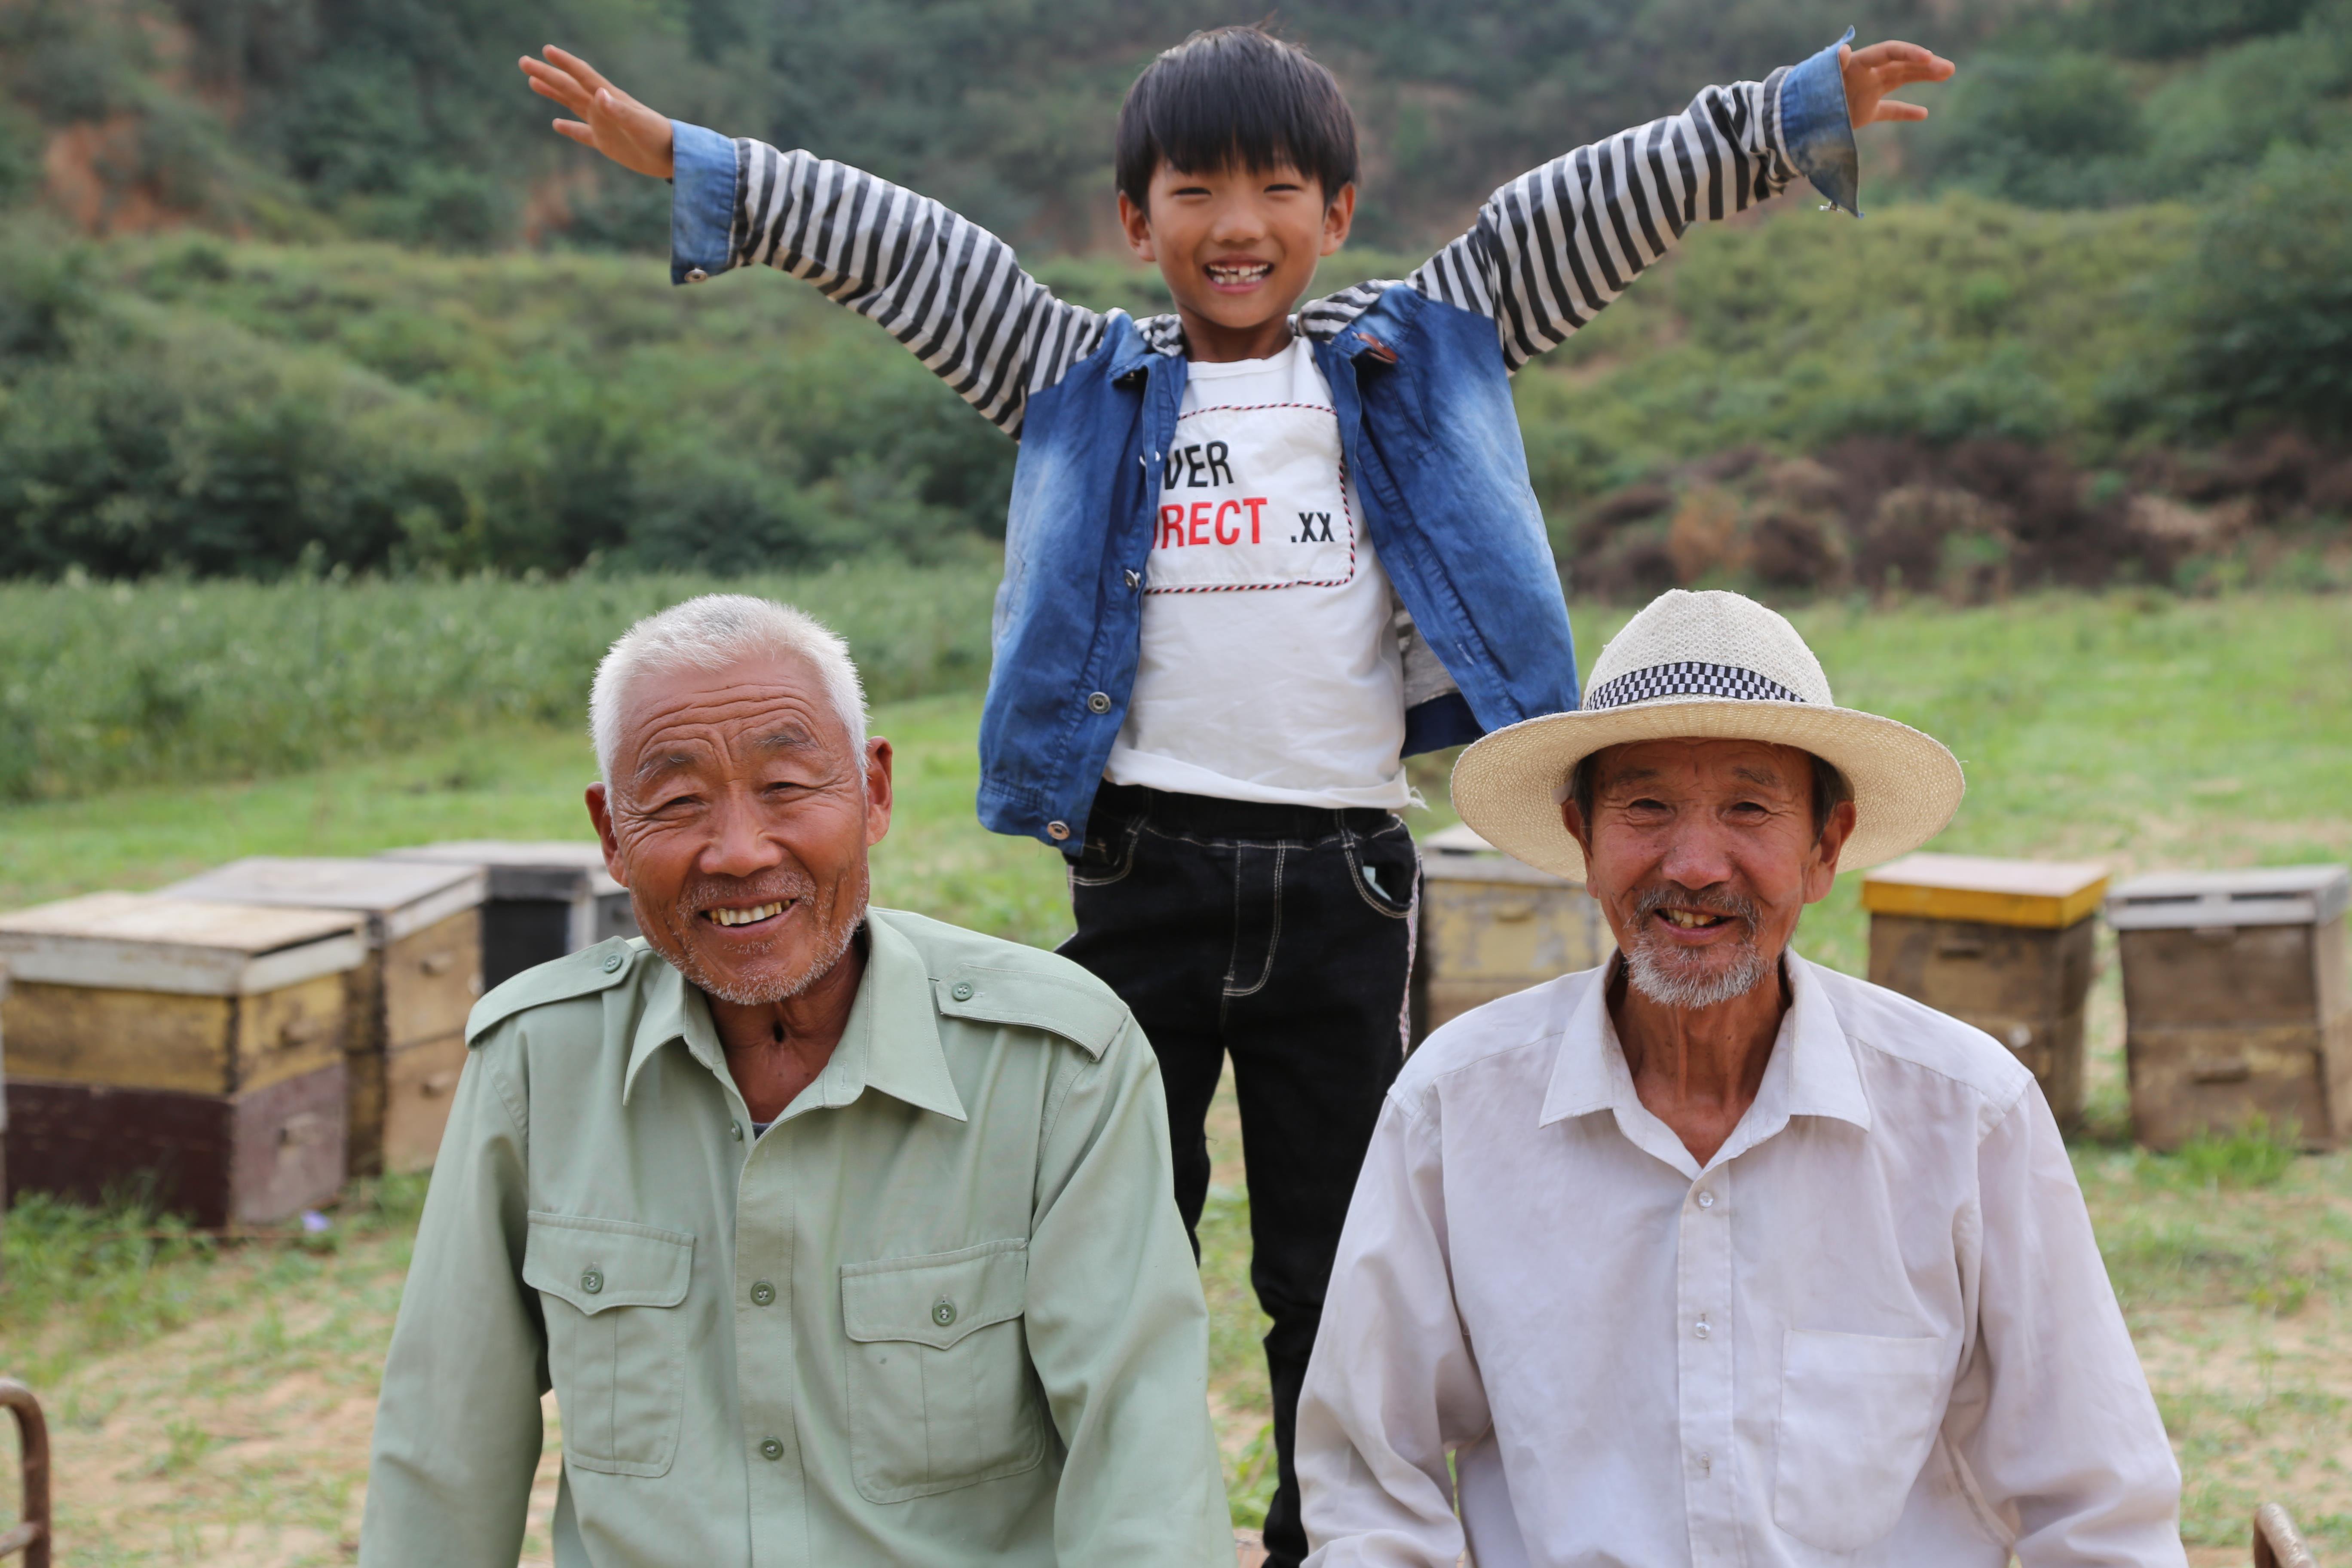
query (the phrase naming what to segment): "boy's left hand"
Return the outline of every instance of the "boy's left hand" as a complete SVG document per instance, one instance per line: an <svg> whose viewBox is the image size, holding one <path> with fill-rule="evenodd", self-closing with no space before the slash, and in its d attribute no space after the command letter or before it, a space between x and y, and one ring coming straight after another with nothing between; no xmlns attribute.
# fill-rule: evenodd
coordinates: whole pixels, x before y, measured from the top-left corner
<svg viewBox="0 0 2352 1568"><path fill-rule="evenodd" d="M1875 122L1917 121L1929 117L1927 108L1888 99L1887 94L1916 82L1947 80L1956 70L1953 63L1917 45L1890 40L1856 50L1848 46L1841 48L1840 63L1853 126L1857 128Z"/></svg>

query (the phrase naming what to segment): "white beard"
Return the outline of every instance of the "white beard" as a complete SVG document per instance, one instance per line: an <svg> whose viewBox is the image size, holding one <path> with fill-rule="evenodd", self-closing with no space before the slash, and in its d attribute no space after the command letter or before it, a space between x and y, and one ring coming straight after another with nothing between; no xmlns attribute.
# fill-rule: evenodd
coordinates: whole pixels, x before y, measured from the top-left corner
<svg viewBox="0 0 2352 1568"><path fill-rule="evenodd" d="M1676 957L1660 953L1653 943L1644 942L1625 955L1628 982L1646 998L1662 1005L1692 1012L1713 1007L1742 996L1770 977L1773 966L1749 943L1742 943L1732 964L1710 975L1680 973Z"/></svg>

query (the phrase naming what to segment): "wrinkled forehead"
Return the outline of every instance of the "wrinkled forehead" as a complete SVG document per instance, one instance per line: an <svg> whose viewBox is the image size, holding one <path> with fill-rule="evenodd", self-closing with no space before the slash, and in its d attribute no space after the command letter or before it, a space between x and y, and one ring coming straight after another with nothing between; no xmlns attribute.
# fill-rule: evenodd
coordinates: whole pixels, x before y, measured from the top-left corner
<svg viewBox="0 0 2352 1568"><path fill-rule="evenodd" d="M824 769L849 761L850 738L814 666L804 659L780 658L741 661L709 669L688 666L645 672L630 684L623 703L615 782L641 781L680 771L729 773L756 769L781 758L795 758Z"/></svg>
<svg viewBox="0 0 2352 1568"><path fill-rule="evenodd" d="M1790 745L1747 740L1695 737L1629 742L1605 748L1591 756L1587 764L1596 794L1638 786L1736 787L1801 792L1811 788L1811 754Z"/></svg>

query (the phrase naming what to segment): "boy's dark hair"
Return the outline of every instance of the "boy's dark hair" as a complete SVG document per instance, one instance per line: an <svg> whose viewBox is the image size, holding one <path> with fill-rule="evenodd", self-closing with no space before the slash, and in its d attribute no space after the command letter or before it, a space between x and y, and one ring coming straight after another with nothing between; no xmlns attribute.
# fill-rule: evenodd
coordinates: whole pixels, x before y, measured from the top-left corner
<svg viewBox="0 0 2352 1568"><path fill-rule="evenodd" d="M1335 78L1303 49L1249 25L1199 32L1160 55L1131 84L1117 124L1115 163L1118 188L1139 207L1146 207L1150 181L1162 162L1180 171L1202 174L1237 167L1261 172L1286 163L1318 180L1327 203L1358 176L1356 124Z"/></svg>

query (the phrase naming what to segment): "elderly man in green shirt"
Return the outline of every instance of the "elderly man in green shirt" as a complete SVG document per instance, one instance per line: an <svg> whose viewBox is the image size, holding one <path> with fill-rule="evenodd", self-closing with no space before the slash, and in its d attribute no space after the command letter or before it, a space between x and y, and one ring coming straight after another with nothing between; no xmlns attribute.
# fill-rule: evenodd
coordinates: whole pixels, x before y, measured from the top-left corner
<svg viewBox="0 0 2352 1568"><path fill-rule="evenodd" d="M559 1568L1008 1563L1230 1566L1234 1549L1206 1399L1206 1311L1171 1187L1163 1099L1150 1046L1111 990L1061 958L868 903L868 853L891 819L891 746L866 734L861 687L843 644L796 610L745 596L705 596L639 623L598 669L591 714L602 779L587 798L613 873L630 888L643 940L608 942L515 977L480 1001L384 1373L360 1554L364 1568L512 1568L521 1545L548 1387L560 1403L564 1462L552 1532Z"/></svg>

